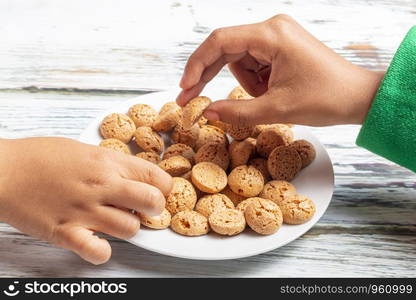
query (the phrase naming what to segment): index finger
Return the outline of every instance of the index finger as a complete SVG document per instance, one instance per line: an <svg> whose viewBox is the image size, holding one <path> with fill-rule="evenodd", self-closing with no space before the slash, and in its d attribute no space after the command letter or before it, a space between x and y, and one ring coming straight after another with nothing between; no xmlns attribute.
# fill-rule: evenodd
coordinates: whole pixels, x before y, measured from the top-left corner
<svg viewBox="0 0 416 300"><path fill-rule="evenodd" d="M253 35L253 25L241 25L239 26L235 26L217 29L213 31L210 35L195 51L189 58L184 70L184 72L180 83L180 87L185 90L189 89L198 84L205 69L216 62L221 56L228 54L236 54L243 53L249 50L249 45L253 44L256 38L256 34Z"/></svg>
<svg viewBox="0 0 416 300"><path fill-rule="evenodd" d="M172 177L167 173L155 164L140 158L133 156L131 156L120 153L118 157L119 162L125 167L119 170L121 177L127 179L134 180L149 184L159 189L165 196L169 194L172 187Z"/></svg>

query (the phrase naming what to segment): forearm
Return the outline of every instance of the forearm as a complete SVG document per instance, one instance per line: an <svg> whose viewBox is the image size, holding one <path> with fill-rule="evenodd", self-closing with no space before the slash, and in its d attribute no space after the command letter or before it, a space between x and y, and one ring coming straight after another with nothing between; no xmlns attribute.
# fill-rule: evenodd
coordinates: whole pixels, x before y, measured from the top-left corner
<svg viewBox="0 0 416 300"><path fill-rule="evenodd" d="M416 172L416 59L416 27L413 27L406 36L398 50L383 80L357 139L357 145L361 146L371 151L411 170Z"/></svg>

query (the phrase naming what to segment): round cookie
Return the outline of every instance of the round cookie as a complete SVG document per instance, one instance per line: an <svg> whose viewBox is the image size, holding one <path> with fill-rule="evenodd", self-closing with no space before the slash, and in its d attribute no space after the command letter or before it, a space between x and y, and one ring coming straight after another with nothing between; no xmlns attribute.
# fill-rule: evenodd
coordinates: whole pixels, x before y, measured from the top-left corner
<svg viewBox="0 0 416 300"><path fill-rule="evenodd" d="M285 124L278 123L275 123L271 124L263 124L255 125L252 132L251 137L256 138L257 138L259 134L265 130L272 128L278 128L283 132L287 131L287 130L291 132L290 127ZM293 139L293 132L292 134L292 141ZM285 135L286 137L286 134Z"/></svg>
<svg viewBox="0 0 416 300"><path fill-rule="evenodd" d="M155 119L152 126L154 130L162 132L167 132L174 128L178 123L181 117L181 107L177 106L163 113L160 113Z"/></svg>
<svg viewBox="0 0 416 300"><path fill-rule="evenodd" d="M212 230L217 233L223 235L231 236L236 235L240 233L244 230L246 226L246 222L244 216L244 215L241 211L234 209L224 209L220 210L215 210L209 217L209 224Z"/></svg>
<svg viewBox="0 0 416 300"><path fill-rule="evenodd" d="M227 128L227 124L219 120L208 120L207 124L219 128L225 132L226 132Z"/></svg>
<svg viewBox="0 0 416 300"><path fill-rule="evenodd" d="M241 100L252 99L253 97L247 93L243 87L239 86L237 86L231 91L227 97L227 99L237 100Z"/></svg>
<svg viewBox="0 0 416 300"><path fill-rule="evenodd" d="M158 164L161 160L160 155L156 153L151 151L149 152L141 152L136 154L136 157L146 160L155 164Z"/></svg>
<svg viewBox="0 0 416 300"><path fill-rule="evenodd" d="M192 167L191 162L190 164L189 160L182 156L178 155L177 156L173 156L168 158L161 161L158 165L161 168L169 174L174 177L182 175L190 171Z"/></svg>
<svg viewBox="0 0 416 300"><path fill-rule="evenodd" d="M300 171L302 166L302 162L300 156L297 151L293 148L289 146L280 146L275 148L269 156L267 164L268 170L272 178L276 180L282 180L291 181Z"/></svg>
<svg viewBox="0 0 416 300"><path fill-rule="evenodd" d="M316 211L316 207L314 203L310 198L300 195L296 195L296 196L286 199L279 204L281 210L283 215L283 219L284 223L289 224L302 224L308 221L312 218Z"/></svg>
<svg viewBox="0 0 416 300"><path fill-rule="evenodd" d="M247 198L239 203L236 207L236 209L237 209L244 213L247 207L253 202L259 199L263 199L262 198L256 197L250 197L252 198Z"/></svg>
<svg viewBox="0 0 416 300"><path fill-rule="evenodd" d="M250 136L253 130L254 126L249 125L235 124L227 124L227 130L226 130L229 135L236 140L241 140L245 139Z"/></svg>
<svg viewBox="0 0 416 300"><path fill-rule="evenodd" d="M131 140L136 129L134 122L127 116L123 114L118 113L114 113L105 117L102 121L100 127L100 132L103 138L107 139L114 138L119 140L127 144Z"/></svg>
<svg viewBox="0 0 416 300"><path fill-rule="evenodd" d="M106 139L100 142L99 146L102 147L127 154L131 154L129 147L118 139L110 138L108 139Z"/></svg>
<svg viewBox="0 0 416 300"><path fill-rule="evenodd" d="M157 111L150 106L146 104L138 104L131 106L128 111L128 116L132 119L136 126L137 127L145 126L150 127L152 127L153 123L155 120L157 116Z"/></svg>
<svg viewBox="0 0 416 300"><path fill-rule="evenodd" d="M229 149L231 164L231 169L233 169L241 165L246 165L250 158L254 155L256 146L256 140L252 138L246 138L246 139L242 141L238 141L234 140L230 145Z"/></svg>
<svg viewBox="0 0 416 300"><path fill-rule="evenodd" d="M192 167L192 171L191 178L193 183L197 188L203 192L208 193L217 193L224 189L227 184L227 176L225 172L222 168L215 164L210 162L201 162Z"/></svg>
<svg viewBox="0 0 416 300"><path fill-rule="evenodd" d="M174 129L171 135L172 141L175 143L181 143L189 146L192 148L194 148L196 144L199 135L200 129L199 125L197 124L193 125L190 129L184 129L179 123Z"/></svg>
<svg viewBox="0 0 416 300"><path fill-rule="evenodd" d="M134 133L135 141L138 146L146 152L152 151L159 154L163 151L164 147L164 142L161 136L155 131L151 128L150 127L142 126L143 127L138 127Z"/></svg>
<svg viewBox="0 0 416 300"><path fill-rule="evenodd" d="M233 203L236 206L240 203L246 199L248 198L237 194L232 191L228 185L220 192L223 194L227 196Z"/></svg>
<svg viewBox="0 0 416 300"><path fill-rule="evenodd" d="M259 158L259 157L250 160L247 165L250 166L252 166L259 170L263 176L264 180L264 182L268 181L270 178L270 174L267 168L267 160L263 158Z"/></svg>
<svg viewBox="0 0 416 300"><path fill-rule="evenodd" d="M198 236L206 234L209 232L209 227L207 218L197 212L193 211L182 211L174 215L171 221L171 226L172 230L182 235L189 236Z"/></svg>
<svg viewBox="0 0 416 300"><path fill-rule="evenodd" d="M271 201L266 199L258 198L249 204L245 210L244 214L248 225L252 229L256 232L263 235L268 235L274 233L279 230L282 224L283 220L282 213L278 205Z"/></svg>
<svg viewBox="0 0 416 300"><path fill-rule="evenodd" d="M173 215L181 211L189 210L193 210L195 206L197 199L196 193L194 188L192 184L187 180L183 178L179 177L173 177L173 185L172 189L170 193L166 199L166 209Z"/></svg>
<svg viewBox="0 0 416 300"><path fill-rule="evenodd" d="M223 194L217 193L218 194L206 195L199 199L195 207L195 211L196 211L208 218L213 212L217 210L231 209L235 208L233 203L227 196Z"/></svg>
<svg viewBox="0 0 416 300"><path fill-rule="evenodd" d="M316 156L316 152L314 146L309 142L303 139L301 140L297 140L293 142L293 143L289 145L294 148L297 151L301 158L302 162L302 168L306 167L307 166L314 160Z"/></svg>
<svg viewBox="0 0 416 300"><path fill-rule="evenodd" d="M208 119L203 116L201 116L197 122L197 123L200 127L207 124L208 123Z"/></svg>
<svg viewBox="0 0 416 300"><path fill-rule="evenodd" d="M192 172L191 170L187 172L179 176L191 182L191 176ZM195 188L195 190L197 194L197 198L199 198L198 193L198 192Z"/></svg>
<svg viewBox="0 0 416 300"><path fill-rule="evenodd" d="M294 186L290 183L286 181L280 180L273 180L266 183L262 191L259 196L259 197L271 200L272 201L279 205L283 201L293 197L297 194L295 186Z"/></svg>
<svg viewBox="0 0 416 300"><path fill-rule="evenodd" d="M228 139L225 133L219 128L214 126L208 125L203 125L200 129L198 138L196 142L196 146L195 147L197 151L200 148L204 145L210 143L222 144L225 147L229 146L228 145Z"/></svg>
<svg viewBox="0 0 416 300"><path fill-rule="evenodd" d="M260 171L251 166L243 165L232 170L228 177L228 184L233 192L242 196L249 197L253 197L258 195L262 190L264 185L264 181L263 176Z"/></svg>
<svg viewBox="0 0 416 300"><path fill-rule="evenodd" d="M158 216L149 216L139 213L141 224L147 227L154 229L164 229L169 227L171 222L171 216L168 210L165 208L162 213Z"/></svg>
<svg viewBox="0 0 416 300"><path fill-rule="evenodd" d="M261 132L257 138L256 149L258 154L266 159L274 149L279 146L284 146L288 145L288 143L285 138L283 132L277 127L273 127L275 128L270 128L265 130Z"/></svg>
<svg viewBox="0 0 416 300"><path fill-rule="evenodd" d="M202 116L203 112L211 103L212 102L210 98L202 96L200 96L190 100L183 109L181 123L184 129L188 129L192 127Z"/></svg>
<svg viewBox="0 0 416 300"><path fill-rule="evenodd" d="M164 104L161 108L159 112L159 114L165 114L163 113L170 111L168 110L177 109L179 108L180 110L181 108L176 102L172 101L170 102L168 102Z"/></svg>
<svg viewBox="0 0 416 300"><path fill-rule="evenodd" d="M230 160L228 151L227 150L222 144L208 143L199 148L197 152L194 157L196 163L205 162L211 162L221 167L222 169L227 170L229 165Z"/></svg>
<svg viewBox="0 0 416 300"><path fill-rule="evenodd" d="M193 149L189 146L184 144L179 143L177 144L173 144L166 149L163 155L163 159L167 159L173 156L181 155L182 156L189 160L189 162L193 165L195 162L194 157L195 153Z"/></svg>

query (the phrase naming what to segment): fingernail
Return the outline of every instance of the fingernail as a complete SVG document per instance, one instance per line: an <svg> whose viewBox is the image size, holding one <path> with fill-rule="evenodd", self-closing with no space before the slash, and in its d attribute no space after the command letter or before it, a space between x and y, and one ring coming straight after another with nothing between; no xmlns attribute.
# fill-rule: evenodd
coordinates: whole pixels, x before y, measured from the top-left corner
<svg viewBox="0 0 416 300"><path fill-rule="evenodd" d="M204 116L209 120L216 121L220 120L219 114L216 112L211 110L207 110L204 112Z"/></svg>

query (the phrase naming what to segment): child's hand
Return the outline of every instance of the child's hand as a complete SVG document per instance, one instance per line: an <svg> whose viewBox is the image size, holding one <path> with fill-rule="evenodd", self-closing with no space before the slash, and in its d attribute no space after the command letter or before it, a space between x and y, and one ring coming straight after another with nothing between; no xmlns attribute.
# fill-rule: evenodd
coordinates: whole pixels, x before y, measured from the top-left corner
<svg viewBox="0 0 416 300"><path fill-rule="evenodd" d="M188 61L180 85L183 90L176 101L183 106L192 98L198 95L209 81L227 64L239 82L256 99L245 101L216 101L205 112L206 118L215 120L219 119L228 123L262 124L271 123L292 123L316 126L339 124L362 124L382 78L383 74L369 71L354 65L342 58L306 31L289 16L279 15L261 23L224 28L215 30L191 56Z"/></svg>
<svg viewBox="0 0 416 300"><path fill-rule="evenodd" d="M172 185L170 176L155 165L144 160L107 149L88 145L64 138L32 138L19 140L0 140L0 220L10 224L25 233L29 234L73 251L86 260L95 264L105 263L111 257L111 247L107 241L94 235L94 232L102 232L123 239L131 238L139 230L140 222L137 216L128 212L129 208L151 215L156 215L162 212L165 202L164 195L168 194Z"/></svg>

